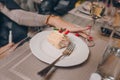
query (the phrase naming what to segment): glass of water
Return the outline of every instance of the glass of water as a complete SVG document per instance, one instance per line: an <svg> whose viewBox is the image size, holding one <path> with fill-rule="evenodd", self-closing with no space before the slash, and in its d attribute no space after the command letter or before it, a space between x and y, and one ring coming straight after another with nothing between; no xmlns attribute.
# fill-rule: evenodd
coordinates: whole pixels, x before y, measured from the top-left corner
<svg viewBox="0 0 120 80"><path fill-rule="evenodd" d="M104 54L102 59L97 68L97 71L91 75L90 79L88 80L120 80L120 48L116 47L111 46L113 47L108 47Z"/></svg>

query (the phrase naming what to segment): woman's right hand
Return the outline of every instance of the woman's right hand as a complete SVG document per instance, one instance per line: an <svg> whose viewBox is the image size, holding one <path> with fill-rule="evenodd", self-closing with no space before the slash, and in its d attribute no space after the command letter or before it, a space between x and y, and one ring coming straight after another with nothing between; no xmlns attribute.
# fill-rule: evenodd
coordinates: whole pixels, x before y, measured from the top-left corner
<svg viewBox="0 0 120 80"><path fill-rule="evenodd" d="M48 19L48 20L47 24L55 27L59 29L61 29L61 28L69 30L71 32L79 32L88 30L90 27L85 27L77 26L72 23L68 22L57 16L50 16Z"/></svg>

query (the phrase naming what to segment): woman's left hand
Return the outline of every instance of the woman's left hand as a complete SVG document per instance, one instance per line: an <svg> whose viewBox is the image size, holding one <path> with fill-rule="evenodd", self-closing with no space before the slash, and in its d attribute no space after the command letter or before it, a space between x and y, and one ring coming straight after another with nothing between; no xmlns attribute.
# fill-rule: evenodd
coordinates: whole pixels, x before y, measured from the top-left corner
<svg viewBox="0 0 120 80"><path fill-rule="evenodd" d="M0 55L9 50L14 44L15 43L8 43L8 44L0 48Z"/></svg>

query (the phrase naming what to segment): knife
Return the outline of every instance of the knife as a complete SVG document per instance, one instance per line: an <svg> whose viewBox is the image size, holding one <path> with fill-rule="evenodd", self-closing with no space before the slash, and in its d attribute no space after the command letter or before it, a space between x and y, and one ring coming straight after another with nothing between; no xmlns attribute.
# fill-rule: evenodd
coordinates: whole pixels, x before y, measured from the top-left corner
<svg viewBox="0 0 120 80"><path fill-rule="evenodd" d="M16 47L16 48L22 46L23 44L31 39L32 38L28 36L28 37L25 38L16 44L18 44Z"/></svg>
<svg viewBox="0 0 120 80"><path fill-rule="evenodd" d="M15 50L17 49L15 48L17 48L23 45L23 44L31 39L31 37L27 37L25 38L11 47L9 50L9 52L11 52Z"/></svg>
<svg viewBox="0 0 120 80"><path fill-rule="evenodd" d="M90 16L90 14L86 12L80 10L76 10L83 14Z"/></svg>

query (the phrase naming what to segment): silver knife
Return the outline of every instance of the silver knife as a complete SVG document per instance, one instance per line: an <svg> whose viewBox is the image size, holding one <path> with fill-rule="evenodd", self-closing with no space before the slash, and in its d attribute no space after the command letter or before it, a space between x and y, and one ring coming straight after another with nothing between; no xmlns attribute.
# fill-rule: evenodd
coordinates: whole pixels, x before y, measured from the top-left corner
<svg viewBox="0 0 120 80"><path fill-rule="evenodd" d="M25 38L11 47L9 50L9 52L11 52L15 50L19 47L23 45L23 44L31 39L31 37L27 37Z"/></svg>
<svg viewBox="0 0 120 80"><path fill-rule="evenodd" d="M31 37L27 37L25 38L19 42L18 41L18 46L17 44L16 48L23 45L23 44L31 39Z"/></svg>

